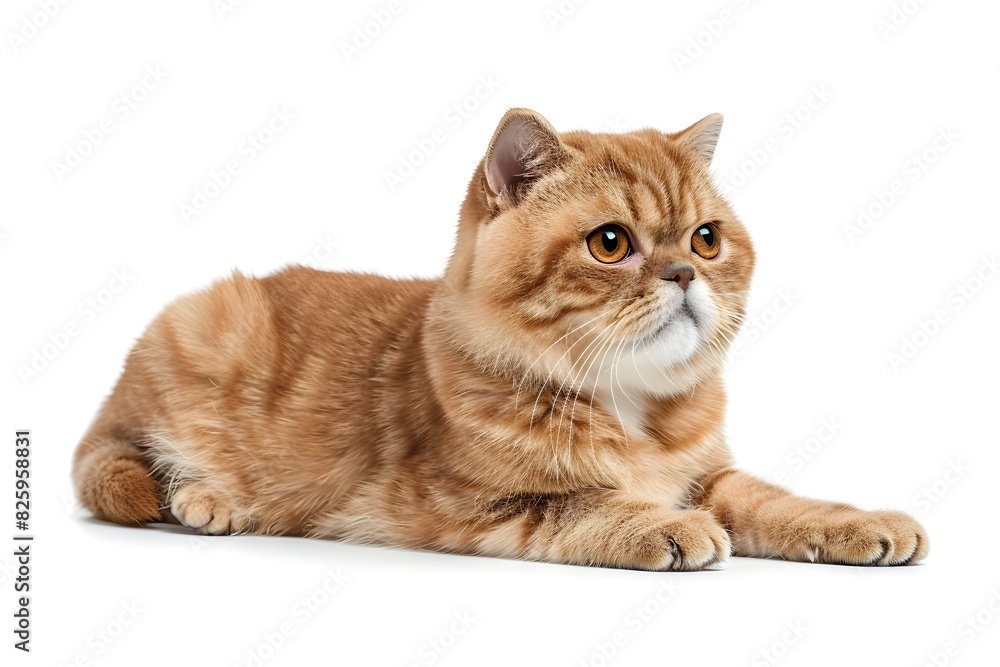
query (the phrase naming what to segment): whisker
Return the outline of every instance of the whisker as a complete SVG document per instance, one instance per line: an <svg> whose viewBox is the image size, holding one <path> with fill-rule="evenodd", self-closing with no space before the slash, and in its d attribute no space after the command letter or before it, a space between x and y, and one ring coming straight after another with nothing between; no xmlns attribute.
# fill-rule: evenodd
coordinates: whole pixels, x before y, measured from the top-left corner
<svg viewBox="0 0 1000 667"><path fill-rule="evenodd" d="M597 356L605 346L612 343L621 323L613 323L614 328L612 330L606 341L587 357L590 361L586 368L577 373L571 380L571 387L575 387L578 380L582 378L586 378L597 359ZM568 439L570 448L572 444L572 436L574 421L575 410L583 385L581 381L580 386L574 390L574 401L570 416L570 421ZM561 425L565 412L566 402L564 402L563 411L560 417L560 430L557 431L556 437L558 438L561 431ZM601 332L602 337L612 325L610 325ZM584 360L585 365L588 362Z"/></svg>
<svg viewBox="0 0 1000 667"><path fill-rule="evenodd" d="M557 399L567 380L571 380L570 391L576 382L572 371L576 368L576 362L574 362L567 377L563 381L556 393ZM598 343L611 325L610 324L605 326L602 330L586 348L580 353L582 358L587 352L593 345ZM563 406L563 411L561 415L559 424L560 428L555 435L557 441L561 430L561 424L562 418L565 413L566 402L568 401L568 391ZM554 409L550 414L550 439L553 424L552 420L554 413Z"/></svg>
<svg viewBox="0 0 1000 667"><path fill-rule="evenodd" d="M591 392L591 398L589 404L589 426L590 444L592 452L594 451L593 440L593 401L598 389L597 382ZM619 322L609 337L606 345L602 347L605 351L598 369L598 377L600 374L600 368L602 367L607 354L610 350L610 346L623 323ZM576 407L579 400L579 391L571 413L571 420L570 427L572 429ZM590 369L596 361L596 356L586 370L584 377L590 374ZM570 439L572 438L572 430L571 432ZM602 351L598 349L598 354Z"/></svg>
<svg viewBox="0 0 1000 667"><path fill-rule="evenodd" d="M621 348L621 342L618 349L612 359L612 364L611 368L612 380L610 384L612 402L621 427L626 447L628 447L628 434L614 395L614 388L615 380L617 379L620 389L620 378L617 378L617 373L615 371L617 368L617 363L616 359Z"/></svg>

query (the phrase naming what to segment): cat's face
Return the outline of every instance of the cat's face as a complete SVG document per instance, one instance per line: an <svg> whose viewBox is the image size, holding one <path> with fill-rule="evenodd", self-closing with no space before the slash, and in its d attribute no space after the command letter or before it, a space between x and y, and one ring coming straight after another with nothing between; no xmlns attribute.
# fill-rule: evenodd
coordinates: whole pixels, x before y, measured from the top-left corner
<svg viewBox="0 0 1000 667"><path fill-rule="evenodd" d="M708 167L721 125L721 116L711 116L680 133L669 135L651 129L617 135L577 132L557 134L543 118L528 110L513 110L505 116L471 185L463 211L458 243L447 277L471 337L464 344L475 354L569 388L608 389L663 395L683 392L721 366L725 349L739 328L754 261L753 249L745 229L710 182Z"/></svg>

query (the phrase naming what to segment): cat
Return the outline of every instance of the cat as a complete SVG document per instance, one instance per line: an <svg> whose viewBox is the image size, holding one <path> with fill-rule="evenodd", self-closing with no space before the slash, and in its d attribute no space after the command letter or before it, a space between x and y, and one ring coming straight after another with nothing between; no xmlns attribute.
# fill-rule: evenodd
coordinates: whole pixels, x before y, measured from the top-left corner
<svg viewBox="0 0 1000 667"><path fill-rule="evenodd" d="M738 470L722 432L726 398L721 373L744 314L755 255L747 232L713 184L709 169L723 122L716 113L673 135L649 129L620 134L558 133L538 112L514 108L504 115L468 185L451 260L440 280L405 280L291 267L261 279L235 275L173 303L153 322L128 356L122 376L74 454L73 481L81 502L98 519L127 524L173 520L206 534L298 535L427 550L645 570L695 570L724 561L730 554L854 565L898 565L921 562L929 548L922 526L905 514L803 498Z"/></svg>

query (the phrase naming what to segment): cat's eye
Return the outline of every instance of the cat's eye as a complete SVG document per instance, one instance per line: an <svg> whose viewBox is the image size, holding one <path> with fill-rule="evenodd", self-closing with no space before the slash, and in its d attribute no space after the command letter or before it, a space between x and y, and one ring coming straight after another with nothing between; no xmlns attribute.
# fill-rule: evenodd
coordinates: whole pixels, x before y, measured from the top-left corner
<svg viewBox="0 0 1000 667"><path fill-rule="evenodd" d="M692 236L691 245L693 251L703 258L707 259L711 259L718 255L721 245L721 236L715 223L707 223L702 225L696 230Z"/></svg>
<svg viewBox="0 0 1000 667"><path fill-rule="evenodd" d="M615 224L607 224L590 233L587 238L587 244L592 256L600 262L608 264L619 262L633 253L628 233L620 226Z"/></svg>

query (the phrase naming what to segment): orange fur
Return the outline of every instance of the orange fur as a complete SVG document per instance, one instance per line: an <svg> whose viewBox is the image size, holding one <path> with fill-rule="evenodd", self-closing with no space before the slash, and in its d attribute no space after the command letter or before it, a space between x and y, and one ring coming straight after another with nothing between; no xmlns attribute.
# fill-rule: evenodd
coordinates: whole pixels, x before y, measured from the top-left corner
<svg viewBox="0 0 1000 667"><path fill-rule="evenodd" d="M171 304L152 324L129 355L123 375L74 455L74 482L80 499L97 517L126 524L173 518L202 532L305 535L426 549L643 569L695 569L723 560L733 547L740 554L863 564L914 563L927 553L923 528L903 514L863 512L849 506L802 499L736 471L722 432L725 396L720 374L726 349L741 323L754 260L749 235L711 183L708 168L722 119L712 115L678 134L646 130L624 134L558 133L536 113L516 108L504 117L470 183L461 213L455 251L442 279L406 281L293 267L259 280L237 275ZM634 253L616 264L604 264L588 249L587 238L609 222L626 231ZM717 256L707 259L693 250L692 239L710 221L721 239Z"/></svg>

